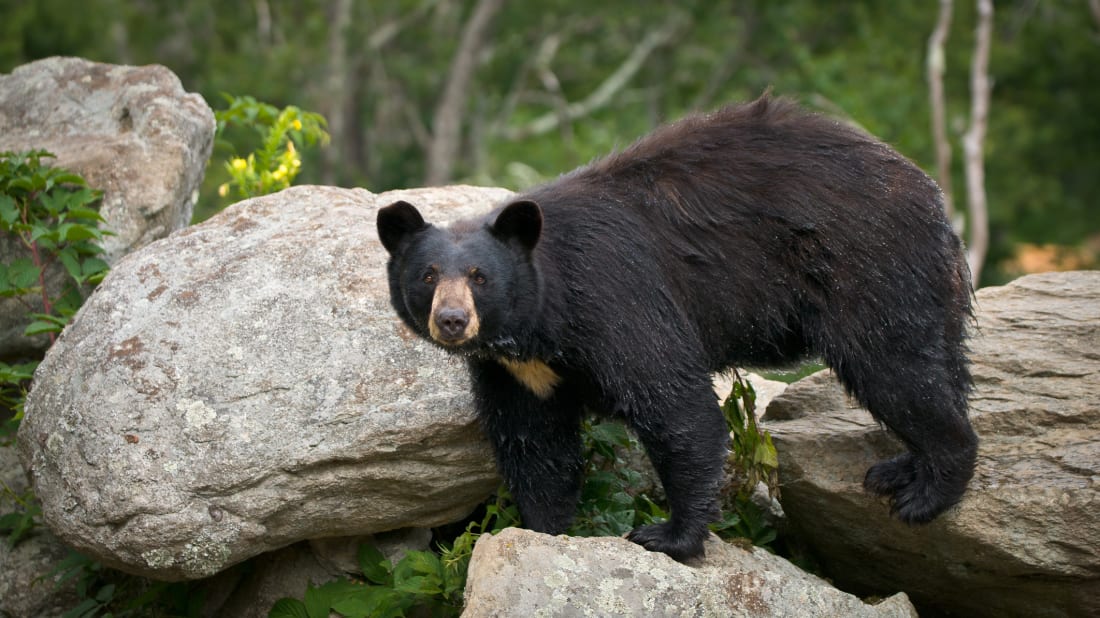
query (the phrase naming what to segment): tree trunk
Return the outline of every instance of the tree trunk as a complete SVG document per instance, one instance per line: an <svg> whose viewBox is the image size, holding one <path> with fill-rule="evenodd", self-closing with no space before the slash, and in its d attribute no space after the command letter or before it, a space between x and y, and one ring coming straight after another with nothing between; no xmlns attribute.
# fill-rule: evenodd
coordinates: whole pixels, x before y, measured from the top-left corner
<svg viewBox="0 0 1100 618"><path fill-rule="evenodd" d="M943 81L945 70L945 58L944 49L951 23L953 7L953 0L940 0L937 23L928 41L926 76L929 86L930 103L932 116L932 127L937 167L937 178L944 195L944 206L948 219L954 223L954 214L951 166L952 153L946 127L945 99Z"/></svg>
<svg viewBox="0 0 1100 618"><path fill-rule="evenodd" d="M273 24L270 6L266 0L254 0L254 6L256 14L257 39L262 49L269 49L273 43Z"/></svg>
<svg viewBox="0 0 1100 618"><path fill-rule="evenodd" d="M466 24L449 71L443 94L435 111L431 139L428 149L425 185L432 186L444 184L452 180L453 170L460 150L462 121L469 98L469 92L479 55L486 43L490 22L503 4L503 0L479 0Z"/></svg>
<svg viewBox="0 0 1100 618"><path fill-rule="evenodd" d="M341 174L341 166L348 145L344 137L348 135L349 96L350 92L349 84L350 78L347 44L347 34L351 21L352 0L334 0L330 6L329 29L328 71L326 89L327 109L325 115L328 122L328 129L333 138L328 148L323 149L324 167L322 173L322 181L328 185L335 185Z"/></svg>
<svg viewBox="0 0 1100 618"><path fill-rule="evenodd" d="M988 217L984 179L983 145L987 124L991 87L988 72L994 10L992 0L977 0L978 22L971 71L971 101L970 124L964 138L964 150L966 158L966 172L969 221L969 244L968 261L975 286L979 280L989 242Z"/></svg>
<svg viewBox="0 0 1100 618"><path fill-rule="evenodd" d="M563 122L569 122L588 115L608 104L618 92L624 88L642 67L650 54L671 41L684 24L684 18L674 16L667 21L663 27L648 33L631 52L619 67L582 101L569 104L564 110L558 109L538 117L523 127L504 130L504 136L509 139L516 140L531 136L544 134L560 127Z"/></svg>

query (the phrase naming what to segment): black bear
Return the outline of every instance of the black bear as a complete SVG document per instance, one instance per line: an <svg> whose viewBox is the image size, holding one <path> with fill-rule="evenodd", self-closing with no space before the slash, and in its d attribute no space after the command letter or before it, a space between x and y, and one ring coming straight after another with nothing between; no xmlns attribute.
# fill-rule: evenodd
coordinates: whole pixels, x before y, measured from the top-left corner
<svg viewBox="0 0 1100 618"><path fill-rule="evenodd" d="M977 439L968 421L967 402L971 384L964 344L972 291L960 242L945 217L939 187L911 162L870 135L767 94L754 102L689 117L661 128L631 146L514 198L482 219L440 228L428 224L411 204L399 201L377 212L378 236L390 255L388 273L393 307L414 332L468 359L478 415L495 452L495 459L529 529L557 534L568 528L577 502L582 469L579 430L586 409L624 419L644 444L665 488L671 508L669 522L633 530L630 540L682 560L701 554L708 523L714 520L728 434L711 382L710 373L735 366L788 365L807 355L820 355L851 394L906 444L907 452L869 468L864 483L867 490L891 497L892 511L906 523L926 523L960 500L974 469Z"/></svg>

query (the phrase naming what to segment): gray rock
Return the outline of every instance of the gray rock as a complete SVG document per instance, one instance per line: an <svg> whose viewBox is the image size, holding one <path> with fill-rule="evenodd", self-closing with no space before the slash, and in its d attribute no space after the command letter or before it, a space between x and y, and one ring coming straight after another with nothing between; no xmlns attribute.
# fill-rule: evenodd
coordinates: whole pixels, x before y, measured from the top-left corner
<svg viewBox="0 0 1100 618"><path fill-rule="evenodd" d="M366 534L406 527L430 527L462 518L499 485L490 453L473 417L464 364L409 333L389 306L384 252L375 235L375 210L399 198L413 201L434 221L473 215L508 195L505 190L457 187L374 194L361 190L298 186L278 194L236 204L210 220L122 258L51 349L38 371L18 436L22 460L30 472L48 524L69 544L110 566L136 574L168 580L206 577L249 557L305 539Z"/></svg>
<svg viewBox="0 0 1100 618"><path fill-rule="evenodd" d="M71 552L47 529L39 529L18 543L14 548L9 546L5 539L0 538L0 616L7 618L39 618L49 616L59 616L80 602L74 580L58 585L62 575L54 572Z"/></svg>
<svg viewBox="0 0 1100 618"><path fill-rule="evenodd" d="M341 578L341 574L332 572L311 550L310 544L302 542L271 552L250 563L247 569L239 568L231 569L199 584L206 597L202 615L211 617L256 618L266 618L277 600L291 597L302 601L308 585L317 586Z"/></svg>
<svg viewBox="0 0 1100 618"><path fill-rule="evenodd" d="M0 616L16 618L30 618L59 615L78 603L73 581L58 588L54 581L61 575L50 575L70 551L48 529L38 528L12 548L5 537L0 534ZM0 445L0 499L0 516L21 508L4 489L8 489L16 495L21 495L26 491L28 484L15 449L5 445Z"/></svg>
<svg viewBox="0 0 1100 618"><path fill-rule="evenodd" d="M761 617L868 616L913 617L917 615L904 594L897 594L874 606L833 588L828 583L759 548L748 550L722 542L712 535L706 545L707 558L691 566L680 564L663 554L650 552L624 539L611 537L595 538L554 537L510 527L496 535L483 535L477 542L469 568L465 599L464 618L499 616L621 616Z"/></svg>
<svg viewBox="0 0 1100 618"><path fill-rule="evenodd" d="M977 295L979 329L970 343L976 389L971 399L971 417L981 440L977 472L960 506L927 526L909 528L889 518L886 504L862 492L861 482L867 466L902 449L845 395L826 371L795 383L768 408L784 419L767 422L779 450L783 508L795 529L815 550L827 573L843 588L861 592L905 590L918 606L970 616L1100 616L1100 323L1100 271L1029 275L1003 287L982 289Z"/></svg>
<svg viewBox="0 0 1100 618"><path fill-rule="evenodd" d="M779 381L771 380L757 374L742 370L742 378L751 385L756 395L755 410L757 418L761 417L768 408L772 401L786 390L789 384ZM725 401L731 394L734 382L732 376L726 372L713 375L713 386L720 403Z"/></svg>
<svg viewBox="0 0 1100 618"><path fill-rule="evenodd" d="M105 192L100 210L108 222L104 227L115 233L102 242L108 262L188 225L211 151L215 126L212 110L198 94L184 92L178 78L169 69L154 65L137 67L102 64L81 59L52 57L18 67L10 74L0 75L0 152L45 149L58 156L45 161L81 174L91 186ZM30 349L31 343L22 337L26 308L15 299L4 299L0 306L0 351L9 354ZM0 259L7 262L19 255L15 244L0 245ZM45 337L35 340L38 348L46 347Z"/></svg>

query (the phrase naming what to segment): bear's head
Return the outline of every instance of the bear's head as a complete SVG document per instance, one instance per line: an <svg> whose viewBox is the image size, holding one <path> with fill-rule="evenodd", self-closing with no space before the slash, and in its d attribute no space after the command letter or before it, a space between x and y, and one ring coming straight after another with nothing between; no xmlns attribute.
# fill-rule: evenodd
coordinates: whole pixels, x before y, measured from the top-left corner
<svg viewBox="0 0 1100 618"><path fill-rule="evenodd" d="M533 318L539 302L539 278L533 255L541 234L543 220L541 208L533 201L521 200L509 204L482 220L457 222L448 228L440 228L425 222L419 211L409 203L400 201L379 210L377 218L378 237L389 254L388 271L391 301L401 318L418 334L448 349L465 351L513 345L524 323Z"/></svg>

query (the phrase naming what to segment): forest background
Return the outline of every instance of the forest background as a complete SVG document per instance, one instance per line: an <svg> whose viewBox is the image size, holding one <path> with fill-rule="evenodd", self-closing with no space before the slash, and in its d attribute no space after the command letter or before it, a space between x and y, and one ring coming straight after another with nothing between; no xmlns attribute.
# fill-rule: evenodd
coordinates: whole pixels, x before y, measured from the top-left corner
<svg viewBox="0 0 1100 618"><path fill-rule="evenodd" d="M949 18L942 60L946 136L952 152L949 183L962 228L968 199L963 138L974 125L971 73L981 0L859 0L832 2L805 0L601 0L255 0L236 2L213 0L0 0L0 74L40 57L70 55L119 64L163 64L178 74L187 90L201 93L214 109L227 107L223 92L319 112L328 119L331 143L307 152L299 181L384 190L456 182L524 188L587 162L689 112L756 98L767 89L857 124L891 144L937 177L927 68L941 58L928 44L945 7ZM990 98L982 150L989 242L980 284L999 284L1028 271L1100 267L1100 0L985 0L993 9L988 66ZM216 190L229 177L221 165L210 165L195 217L201 221L233 201ZM215 162L234 154L216 151Z"/></svg>

